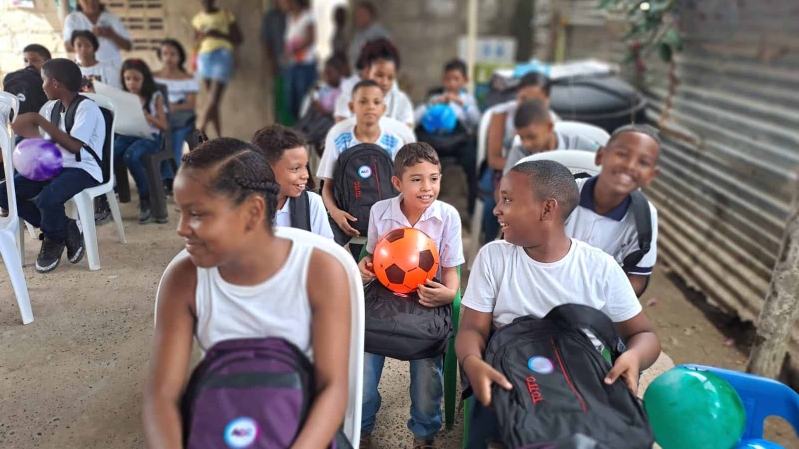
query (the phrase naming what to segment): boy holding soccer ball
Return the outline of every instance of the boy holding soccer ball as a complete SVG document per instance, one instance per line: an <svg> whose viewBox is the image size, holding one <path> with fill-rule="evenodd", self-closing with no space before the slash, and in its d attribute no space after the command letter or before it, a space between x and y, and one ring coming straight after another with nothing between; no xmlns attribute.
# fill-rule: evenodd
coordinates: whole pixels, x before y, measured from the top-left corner
<svg viewBox="0 0 799 449"><path fill-rule="evenodd" d="M368 254L360 261L359 266L364 283L373 280L372 256L379 237L395 229L409 227L421 230L434 241L439 252L440 268L438 275L441 283L430 280L418 287L419 304L432 308L450 304L455 298L460 286L458 266L465 262L462 246L460 216L454 207L438 200L442 175L440 162L434 149L426 143L411 143L402 147L395 157L393 184L401 194L395 198L379 201L373 205L370 212L367 249ZM411 387L411 418L407 425L414 435L414 448L422 449L435 448L435 438L442 425L441 403L443 395L443 356L433 358L410 361ZM381 402L378 386L385 360L384 356L366 353L364 363L364 390L362 403L361 436L361 447L370 447L370 438Z"/></svg>

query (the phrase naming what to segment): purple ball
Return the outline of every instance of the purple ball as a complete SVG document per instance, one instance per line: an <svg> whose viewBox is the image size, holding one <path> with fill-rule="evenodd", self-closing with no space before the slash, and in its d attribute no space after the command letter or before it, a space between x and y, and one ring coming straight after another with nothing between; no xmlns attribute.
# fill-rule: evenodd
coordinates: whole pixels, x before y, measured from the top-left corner
<svg viewBox="0 0 799 449"><path fill-rule="evenodd" d="M44 139L25 139L18 144L15 149L12 157L14 166L18 173L29 180L36 181L43 181L51 179L58 175L63 167L63 157L60 149L51 141Z"/></svg>

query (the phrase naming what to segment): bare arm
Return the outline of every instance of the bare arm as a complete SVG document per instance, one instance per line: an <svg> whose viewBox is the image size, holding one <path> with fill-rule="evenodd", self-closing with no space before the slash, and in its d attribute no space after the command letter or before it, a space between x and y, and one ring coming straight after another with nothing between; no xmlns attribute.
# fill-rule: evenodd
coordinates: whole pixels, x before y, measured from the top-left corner
<svg viewBox="0 0 799 449"><path fill-rule="evenodd" d="M616 327L621 337L626 343L627 349L615 362L613 367L605 378L606 384L612 384L620 377L635 394L638 390L638 378L640 372L654 364L661 352L661 343L655 332L652 324L643 312L624 322L616 323Z"/></svg>
<svg viewBox="0 0 799 449"><path fill-rule="evenodd" d="M311 257L308 271L314 273L313 282L308 282L308 290L312 311L312 339L317 396L310 410L308 418L292 448L297 449L314 449L328 447L335 434L342 424L345 416L348 393L348 367L350 340L351 300L348 283L343 281L348 277L344 268L335 258L317 249Z"/></svg>
<svg viewBox="0 0 799 449"><path fill-rule="evenodd" d="M491 406L491 385L495 383L501 387L508 390L513 387L506 378L482 359L485 350L492 324L492 313L478 312L465 306L456 338L455 344L456 354L461 365L471 385L475 397L485 406Z"/></svg>
<svg viewBox="0 0 799 449"><path fill-rule="evenodd" d="M187 93L184 101L180 103L172 103L170 106L170 111L191 110L195 110L196 106L196 100L197 94L192 92L193 93Z"/></svg>
<svg viewBox="0 0 799 449"><path fill-rule="evenodd" d="M143 406L142 415L146 447L150 449L170 449L182 447L182 427L179 405L190 362L193 330L195 322L192 307L196 285L196 270L190 260L186 259L168 269L164 277L159 294L150 370L143 392Z"/></svg>
<svg viewBox="0 0 799 449"><path fill-rule="evenodd" d="M169 128L167 117L164 111L164 106L163 97L157 96L155 103L155 115L152 115L146 112L145 113L145 117L147 121L158 128L159 130L164 131L168 130Z"/></svg>
<svg viewBox="0 0 799 449"><path fill-rule="evenodd" d="M645 292L649 282L649 276L629 274L627 276L631 284L636 295L640 298Z"/></svg>
<svg viewBox="0 0 799 449"><path fill-rule="evenodd" d="M487 144L487 151L488 165L493 169L502 171L505 167L507 161L502 157L502 153L507 113L502 113L498 114L494 114L491 118L488 131Z"/></svg>
<svg viewBox="0 0 799 449"><path fill-rule="evenodd" d="M43 129L50 137L53 141L69 152L75 154L79 152L83 148L84 143L61 130L51 123L38 113L32 112L18 116L12 126L12 128L16 134L26 137L40 137L37 127Z"/></svg>
<svg viewBox="0 0 799 449"><path fill-rule="evenodd" d="M322 193L323 202L327 210L331 213L340 210L337 205L334 195L334 183L333 179L327 178L321 178L324 182Z"/></svg>
<svg viewBox="0 0 799 449"><path fill-rule="evenodd" d="M347 212L340 209L337 205L334 194L334 180L327 178L321 178L325 180L322 192L322 196L324 204L330 215L341 230L351 237L358 236L360 233L348 223L350 221L357 221L357 219Z"/></svg>

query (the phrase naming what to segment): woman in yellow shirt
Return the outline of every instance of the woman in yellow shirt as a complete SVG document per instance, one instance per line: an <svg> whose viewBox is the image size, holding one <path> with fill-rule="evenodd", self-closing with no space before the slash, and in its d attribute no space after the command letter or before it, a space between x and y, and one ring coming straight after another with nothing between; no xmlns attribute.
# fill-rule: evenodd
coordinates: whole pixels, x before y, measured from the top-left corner
<svg viewBox="0 0 799 449"><path fill-rule="evenodd" d="M202 78L208 93L208 100L198 127L201 132L205 133L208 122L212 123L218 136L222 137L219 107L223 93L233 74L233 48L242 42L242 35L233 13L228 10L216 8L214 0L203 0L203 10L192 19L192 26L195 31L195 42L197 46L197 74Z"/></svg>

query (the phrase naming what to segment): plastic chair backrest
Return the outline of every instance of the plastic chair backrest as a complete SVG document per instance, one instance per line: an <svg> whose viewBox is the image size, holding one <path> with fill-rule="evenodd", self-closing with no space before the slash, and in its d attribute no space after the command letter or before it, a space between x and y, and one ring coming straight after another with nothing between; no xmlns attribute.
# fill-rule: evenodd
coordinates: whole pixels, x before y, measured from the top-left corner
<svg viewBox="0 0 799 449"><path fill-rule="evenodd" d="M744 432L743 439L751 439L762 438L765 421L769 416L778 416L790 423L795 432L799 433L799 395L789 387L777 381L746 373L708 366L688 364L681 367L701 371L707 371L717 374L732 385L743 401L746 415L746 427Z"/></svg>
<svg viewBox="0 0 799 449"><path fill-rule="evenodd" d="M294 240L300 240L312 243L314 247L331 255L344 266L351 295L351 323L349 365L348 399L343 430L353 447L358 447L360 438L362 391L363 387L364 335L365 318L363 286L358 267L351 254L333 241L312 233L298 229L286 227L275 227L275 236ZM172 259L169 266L189 257L188 253L184 249ZM157 319L157 300L163 274L156 293L154 323Z"/></svg>
<svg viewBox="0 0 799 449"><path fill-rule="evenodd" d="M488 133L492 116L496 113L496 111L507 107L505 103L502 103L487 109L482 115L480 121L478 129L477 154L476 162L477 164L476 169L479 172L482 162L487 158Z"/></svg>
<svg viewBox="0 0 799 449"><path fill-rule="evenodd" d="M571 170L573 174L584 173L593 176L599 174L600 170L599 166L595 164L595 153L577 150L558 150L534 154L521 159L515 165L525 162L543 160L550 160L558 162L562 164Z"/></svg>
<svg viewBox="0 0 799 449"><path fill-rule="evenodd" d="M9 125L8 118L12 111L14 119L18 116L19 104L19 99L14 95L0 90L0 147L2 147L2 159L4 162L4 174L6 180L14 180L14 169L12 161L12 157L15 146L15 136ZM8 220L3 220L5 228L16 226L17 209L14 182L6 182L7 197L9 203Z"/></svg>
<svg viewBox="0 0 799 449"><path fill-rule="evenodd" d="M554 124L555 131L565 134L576 135L595 141L601 146L605 146L610 138L610 134L600 127L587 123L572 121L561 121Z"/></svg>

